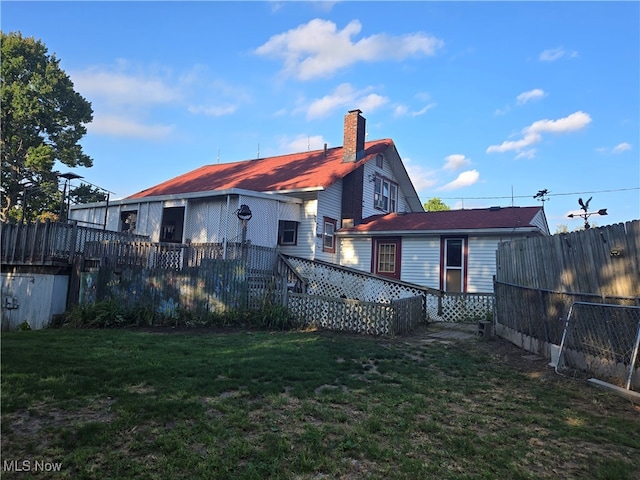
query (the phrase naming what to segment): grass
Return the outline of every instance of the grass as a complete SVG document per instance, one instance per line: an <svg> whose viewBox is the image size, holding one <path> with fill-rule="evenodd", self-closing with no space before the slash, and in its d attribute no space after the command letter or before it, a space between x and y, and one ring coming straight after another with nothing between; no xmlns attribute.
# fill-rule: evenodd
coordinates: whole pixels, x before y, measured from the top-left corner
<svg viewBox="0 0 640 480"><path fill-rule="evenodd" d="M518 479L556 478L636 479L640 454L640 413L629 403L579 382L513 368L490 350L492 342L426 343L314 332L277 332L159 333L125 330L59 330L2 333L2 446L3 478L146 479L332 479L501 478ZM34 471L37 462L58 462L61 472ZM15 468L27 459L29 471L17 473Z"/></svg>

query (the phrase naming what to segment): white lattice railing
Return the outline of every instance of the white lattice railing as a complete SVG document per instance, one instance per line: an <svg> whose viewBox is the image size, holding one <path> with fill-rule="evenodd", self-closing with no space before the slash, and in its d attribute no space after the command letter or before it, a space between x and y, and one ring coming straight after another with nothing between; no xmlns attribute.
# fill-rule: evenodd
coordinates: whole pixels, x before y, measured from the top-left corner
<svg viewBox="0 0 640 480"><path fill-rule="evenodd" d="M444 292L442 297L438 298L440 305L438 319L440 321L462 323L474 323L480 321L489 321L493 319L494 300L495 296L491 293L450 293Z"/></svg>
<svg viewBox="0 0 640 480"><path fill-rule="evenodd" d="M423 317L422 308L423 303L421 297L415 297L398 300L391 303L376 303L356 300L290 292L288 296L288 309L297 325L311 325L328 330L343 331L373 335L390 335L406 333L417 326Z"/></svg>
<svg viewBox="0 0 640 480"><path fill-rule="evenodd" d="M470 323L493 319L494 297L493 293L447 293L442 291L405 282L385 278L365 272L320 261L287 256L288 262L306 282L307 293L334 298L345 298L374 303L390 303L396 300L418 296L423 299L424 321L438 321L464 323Z"/></svg>

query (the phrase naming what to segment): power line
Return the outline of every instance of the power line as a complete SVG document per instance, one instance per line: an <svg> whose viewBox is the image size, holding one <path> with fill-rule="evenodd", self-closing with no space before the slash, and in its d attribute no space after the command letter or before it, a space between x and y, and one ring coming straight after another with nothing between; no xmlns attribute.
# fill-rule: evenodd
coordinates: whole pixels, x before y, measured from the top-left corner
<svg viewBox="0 0 640 480"><path fill-rule="evenodd" d="M548 193L545 195L551 197L554 196L582 195L590 194L605 193L628 191L635 190L640 190L640 187L635 187L631 188L613 189L594 191L579 192L561 193ZM445 200L477 200L500 199L523 198L528 198L532 195L511 195L509 196L502 196L480 197L439 197L440 199Z"/></svg>

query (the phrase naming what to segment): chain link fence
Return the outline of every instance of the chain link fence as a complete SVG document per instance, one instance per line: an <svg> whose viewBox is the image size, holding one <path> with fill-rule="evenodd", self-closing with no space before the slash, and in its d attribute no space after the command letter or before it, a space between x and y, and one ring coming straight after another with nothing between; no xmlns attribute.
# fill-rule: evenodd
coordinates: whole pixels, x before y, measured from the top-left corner
<svg viewBox="0 0 640 480"><path fill-rule="evenodd" d="M640 391L640 366L638 362L638 353L640 341L640 307L582 302L574 302L570 307L560 345L560 350L556 368L557 373L591 376L628 390Z"/></svg>

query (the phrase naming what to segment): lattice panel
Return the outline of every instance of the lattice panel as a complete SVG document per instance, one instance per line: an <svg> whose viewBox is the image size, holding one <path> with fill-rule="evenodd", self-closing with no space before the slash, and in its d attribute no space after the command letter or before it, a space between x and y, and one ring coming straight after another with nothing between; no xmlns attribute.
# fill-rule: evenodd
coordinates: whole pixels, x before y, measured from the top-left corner
<svg viewBox="0 0 640 480"><path fill-rule="evenodd" d="M441 321L442 319L439 315L439 300L437 296L432 294L427 290L400 282L385 279L362 272L362 273L346 268L313 261L297 257L286 257L301 277L307 278L308 284L307 293L336 298L349 298L367 302L388 303L400 299L418 296L426 299L425 304L427 319L431 321Z"/></svg>
<svg viewBox="0 0 640 480"><path fill-rule="evenodd" d="M391 323L395 316L395 308L390 305L322 296L293 293L289 293L288 306L290 312L299 325L314 325L324 329L374 335L388 335L393 333Z"/></svg>
<svg viewBox="0 0 640 480"><path fill-rule="evenodd" d="M394 299L406 298L411 296L424 295L424 290L404 285L339 267L295 257L288 258L300 275L306 278L309 283L309 293L319 295L357 299L362 301L387 303Z"/></svg>
<svg viewBox="0 0 640 480"><path fill-rule="evenodd" d="M446 322L467 323L490 320L493 318L494 298L494 294L458 293L460 294L445 293L441 299L441 312L439 316L441 320Z"/></svg>

